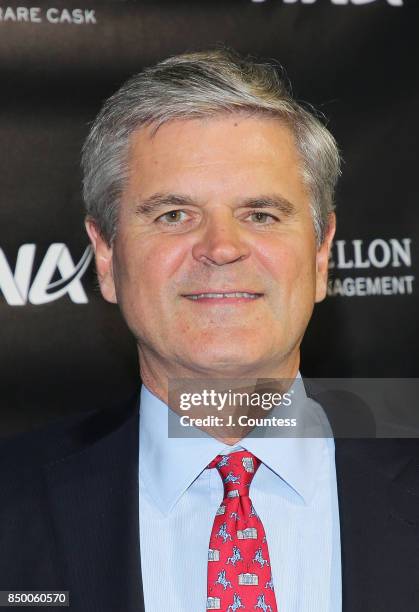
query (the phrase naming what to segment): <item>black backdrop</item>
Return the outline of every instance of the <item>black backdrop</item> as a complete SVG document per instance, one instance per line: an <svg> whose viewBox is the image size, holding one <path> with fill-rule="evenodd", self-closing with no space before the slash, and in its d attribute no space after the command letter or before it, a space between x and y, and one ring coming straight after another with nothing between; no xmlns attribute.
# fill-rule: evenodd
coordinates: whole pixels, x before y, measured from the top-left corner
<svg viewBox="0 0 419 612"><path fill-rule="evenodd" d="M27 428L69 412L88 410L116 398L128 397L138 385L136 349L115 307L104 302L96 288L93 264L81 258L89 242L84 234L79 162L81 144L103 99L113 92L129 75L171 54L226 44L242 52L279 60L285 67L297 98L310 102L327 115L330 128L337 138L345 161L337 198L338 229L331 267L330 296L317 307L302 347L302 373L308 376L413 377L418 373L418 292L415 279L418 262L417 162L419 82L417 77L419 6L415 0L287 0L240 0L173 2L122 1L106 2L64 2L25 4L21 1L0 4L1 141L0 160L0 194L1 432L6 433Z"/></svg>

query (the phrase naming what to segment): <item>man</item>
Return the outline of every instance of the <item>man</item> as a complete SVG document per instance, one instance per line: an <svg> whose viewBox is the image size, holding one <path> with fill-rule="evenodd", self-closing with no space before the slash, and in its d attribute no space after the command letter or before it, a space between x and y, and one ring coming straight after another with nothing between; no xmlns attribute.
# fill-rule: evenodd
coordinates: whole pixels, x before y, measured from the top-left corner
<svg viewBox="0 0 419 612"><path fill-rule="evenodd" d="M260 609L288 612L417 611L419 604L419 496L418 451L416 442L299 437L283 438L242 436L185 438L167 437L168 415L178 409L169 400L171 380L299 380L300 345L315 304L326 296L328 259L335 228L333 194L339 170L339 156L334 139L317 118L294 101L273 67L220 51L172 57L132 78L107 101L92 126L83 154L86 227L94 249L101 292L106 301L117 303L137 342L141 377L140 401L77 419L5 446L2 454L0 588L4 590L69 590L72 610L105 612L149 610ZM251 507L254 522L237 532L243 549L257 542L256 556L240 569L240 551L234 546L229 528L235 496L240 510ZM232 471L221 480L221 465L243 458L242 480L249 465L258 469L247 490L227 489L227 480L240 480ZM221 548L220 537L233 553L222 572L214 572L213 541ZM270 577L260 581L256 560Z"/></svg>

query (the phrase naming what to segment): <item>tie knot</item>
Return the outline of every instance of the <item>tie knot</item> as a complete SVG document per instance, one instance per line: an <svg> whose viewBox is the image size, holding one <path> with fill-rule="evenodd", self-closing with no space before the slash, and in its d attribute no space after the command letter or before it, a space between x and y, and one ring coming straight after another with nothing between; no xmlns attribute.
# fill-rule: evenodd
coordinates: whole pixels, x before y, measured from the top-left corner
<svg viewBox="0 0 419 612"><path fill-rule="evenodd" d="M208 468L217 468L224 484L224 497L232 498L240 496L249 496L249 488L252 480L260 464L260 460L251 453L247 451L240 451L225 455L218 455L208 466Z"/></svg>

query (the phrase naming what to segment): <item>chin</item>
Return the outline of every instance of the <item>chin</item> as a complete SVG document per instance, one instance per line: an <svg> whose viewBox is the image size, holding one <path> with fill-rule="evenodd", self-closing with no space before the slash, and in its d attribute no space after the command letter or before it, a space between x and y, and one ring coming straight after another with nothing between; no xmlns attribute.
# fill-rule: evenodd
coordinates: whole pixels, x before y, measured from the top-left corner
<svg viewBox="0 0 419 612"><path fill-rule="evenodd" d="M194 361L195 365L212 372L217 376L224 377L239 375L241 371L245 372L246 370L254 368L263 358L264 354L259 351L247 351L238 343L234 346L228 346L223 349L221 346L213 347L207 347L209 345L201 344L199 349L191 357Z"/></svg>

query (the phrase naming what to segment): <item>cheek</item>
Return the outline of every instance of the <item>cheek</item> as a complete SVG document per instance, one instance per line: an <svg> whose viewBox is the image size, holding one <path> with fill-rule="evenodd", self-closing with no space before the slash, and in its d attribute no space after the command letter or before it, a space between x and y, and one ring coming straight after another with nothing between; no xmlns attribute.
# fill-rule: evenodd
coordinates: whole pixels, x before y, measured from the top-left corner
<svg viewBox="0 0 419 612"><path fill-rule="evenodd" d="M180 241L177 245L175 241L147 238L143 239L130 242L126 239L122 252L118 253L119 290L126 294L135 295L136 301L143 304L151 303L147 299L152 295L156 297L167 293L168 288L173 285L173 278L176 278L176 273L183 263L187 254L187 249ZM153 307L157 306L156 300ZM146 300L141 300L143 296Z"/></svg>
<svg viewBox="0 0 419 612"><path fill-rule="evenodd" d="M315 295L315 254L296 238L295 240L282 240L269 248L268 245L258 251L259 257L259 263L263 266L265 274L271 279L271 293L274 297L274 311L276 305L282 320L284 304L288 302L288 311L291 318L298 311L311 306Z"/></svg>
<svg viewBox="0 0 419 612"><path fill-rule="evenodd" d="M288 279L290 281L294 280L314 277L315 269L315 263L314 254L296 240L295 241L289 240L282 240L279 242L265 245L258 249L259 260L270 273L271 277L281 284Z"/></svg>
<svg viewBox="0 0 419 612"><path fill-rule="evenodd" d="M189 269L186 263L191 249L185 239L180 240L173 237L169 237L163 241L160 236L159 240L154 240L145 245L144 254L142 260L142 268L144 275L144 282L148 285L144 288L146 292L151 292L160 296L162 301L166 304L170 303L168 299L170 293L177 293L177 286L181 284L182 271Z"/></svg>

